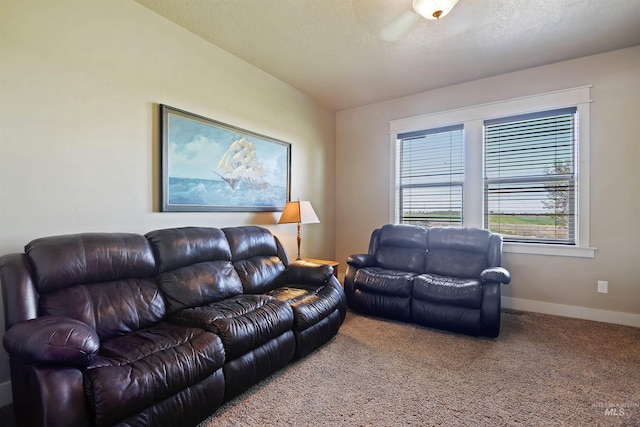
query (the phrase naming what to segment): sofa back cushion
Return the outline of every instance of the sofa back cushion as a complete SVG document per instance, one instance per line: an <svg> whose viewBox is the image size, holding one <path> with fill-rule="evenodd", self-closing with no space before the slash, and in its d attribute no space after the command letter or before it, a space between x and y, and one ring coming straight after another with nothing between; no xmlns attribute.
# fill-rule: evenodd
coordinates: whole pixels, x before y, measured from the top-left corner
<svg viewBox="0 0 640 427"><path fill-rule="evenodd" d="M25 252L32 268L33 280L39 295L39 315L58 315L73 318L83 322L94 328L102 340L146 327L160 320L165 314L165 305L153 278L155 266L153 255L147 240L142 235L122 233L85 233L69 235L48 237L34 240L25 247Z"/></svg>
<svg viewBox="0 0 640 427"><path fill-rule="evenodd" d="M285 266L278 254L278 248L273 234L266 228L255 226L244 226L242 227L232 227L223 229L231 249L231 258L236 271L240 278L245 293L253 294L268 292L285 284Z"/></svg>
<svg viewBox="0 0 640 427"><path fill-rule="evenodd" d="M481 272L489 266L488 256L491 238L491 233L485 229L461 227L434 227L429 229L427 258L426 263L426 272L446 276L451 276L465 278L478 278Z"/></svg>
<svg viewBox="0 0 640 427"><path fill-rule="evenodd" d="M156 259L157 273L163 273L201 262L220 260L231 261L231 256L229 246L223 233L219 228L205 227L181 227L151 231L145 235L149 241Z"/></svg>
<svg viewBox="0 0 640 427"><path fill-rule="evenodd" d="M388 224L383 226L378 234L378 245L374 255L379 266L385 269L424 273L424 265L427 246L427 229L417 226L402 224Z"/></svg>
<svg viewBox="0 0 640 427"><path fill-rule="evenodd" d="M207 304L242 293L242 283L231 262L231 252L224 233L220 229L203 227L185 227L152 231L146 234L157 260L157 283L166 300L167 311L171 314L183 309Z"/></svg>

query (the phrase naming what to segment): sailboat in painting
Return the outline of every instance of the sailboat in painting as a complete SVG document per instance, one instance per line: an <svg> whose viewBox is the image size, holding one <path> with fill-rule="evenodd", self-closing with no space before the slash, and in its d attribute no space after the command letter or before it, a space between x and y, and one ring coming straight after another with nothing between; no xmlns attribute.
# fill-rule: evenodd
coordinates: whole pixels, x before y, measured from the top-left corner
<svg viewBox="0 0 640 427"><path fill-rule="evenodd" d="M264 189L269 185L264 178L266 174L264 171L263 164L258 160L255 145L244 137L234 141L223 155L216 168L222 172L213 171L219 176L233 189L243 186L250 188Z"/></svg>

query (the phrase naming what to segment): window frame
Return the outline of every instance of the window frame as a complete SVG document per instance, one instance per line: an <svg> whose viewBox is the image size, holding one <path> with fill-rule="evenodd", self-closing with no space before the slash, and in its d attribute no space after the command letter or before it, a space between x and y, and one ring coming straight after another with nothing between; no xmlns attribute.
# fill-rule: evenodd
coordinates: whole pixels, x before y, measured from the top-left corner
<svg viewBox="0 0 640 427"><path fill-rule="evenodd" d="M460 198L459 208L460 212L459 226L464 223L464 209L463 205L464 183L463 179L454 179L452 175L460 175L464 178L464 129L462 125L424 130L397 135L396 154L398 161L396 193L396 223L411 224L403 214L405 206L405 192L413 189L422 190L430 189L434 190L441 189L449 192L449 196L459 188ZM460 136L455 138L456 146L460 151L448 147L449 161L454 153L455 162L449 163L447 180L425 178L428 182L403 184L402 180L412 181L411 176L403 175L404 172L419 172L419 170L412 169L406 170L402 166L405 150L405 144L420 138L425 138L423 143L428 145L416 150L410 154L420 155L434 148L438 151L441 141L438 137L432 142L436 147L429 147L429 136L449 134L449 142L453 136L451 132L460 132ZM436 159L442 160L441 156Z"/></svg>
<svg viewBox="0 0 640 427"><path fill-rule="evenodd" d="M484 228L490 228L489 201L507 204L511 201L522 200L536 192L540 185L551 182L567 182L567 214L568 234L566 238L552 238L516 236L503 234L505 242L554 244L575 246L577 229L575 220L577 193L576 148L578 144L577 127L577 107L543 111L531 114L512 116L485 121L484 126L484 217ZM553 159L556 163L559 155L569 162L570 172L563 174L532 174L528 166L535 165L537 172L542 165L535 162L530 153L537 153L548 162L551 154L550 145L554 147ZM493 193L491 189L516 189L512 186L518 186L519 191L508 193L512 195L519 194L517 199L500 196L501 191ZM539 143L541 137L544 144L531 146L532 139ZM536 137L527 136L527 132L536 131ZM552 123L557 124L552 131L548 126ZM504 137L497 136L505 131ZM527 165L522 165L522 161L527 161ZM557 146L558 140L564 141ZM522 156L516 153L528 153ZM496 214L501 217L501 213Z"/></svg>
<svg viewBox="0 0 640 427"><path fill-rule="evenodd" d="M596 249L590 246L589 223L590 141L589 127L590 119L591 86L580 87L511 99L389 121L391 170L389 212L389 221L393 223L397 222L397 185L396 178L399 159L396 154L398 134L462 124L464 128L464 145L465 171L463 187L463 226L484 228L484 122L493 119L571 107L577 108L576 183L578 190L576 202L576 245L559 245L552 243L527 243L505 242L503 248L504 253L514 253L594 258Z"/></svg>

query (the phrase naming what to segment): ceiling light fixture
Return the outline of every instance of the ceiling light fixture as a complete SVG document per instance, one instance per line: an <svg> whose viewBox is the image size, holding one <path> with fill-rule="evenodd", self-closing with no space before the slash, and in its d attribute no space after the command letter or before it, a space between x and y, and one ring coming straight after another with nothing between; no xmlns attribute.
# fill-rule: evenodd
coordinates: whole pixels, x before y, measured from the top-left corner
<svg viewBox="0 0 640 427"><path fill-rule="evenodd" d="M413 0L413 8L415 12L427 19L436 20L441 18L448 14L459 0Z"/></svg>

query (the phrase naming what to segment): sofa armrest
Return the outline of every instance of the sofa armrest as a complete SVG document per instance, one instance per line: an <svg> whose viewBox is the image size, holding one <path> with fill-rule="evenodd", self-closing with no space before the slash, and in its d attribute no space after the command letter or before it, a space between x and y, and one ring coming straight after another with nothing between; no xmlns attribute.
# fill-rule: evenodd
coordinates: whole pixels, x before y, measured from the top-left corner
<svg viewBox="0 0 640 427"><path fill-rule="evenodd" d="M511 279L510 273L506 269L502 267L491 267L486 269L481 272L480 277L482 282L497 282L505 284L509 284Z"/></svg>
<svg viewBox="0 0 640 427"><path fill-rule="evenodd" d="M349 256L347 260L347 264L357 268L360 268L376 266L377 264L376 258L369 254L355 254Z"/></svg>
<svg viewBox="0 0 640 427"><path fill-rule="evenodd" d="M287 281L291 283L316 284L323 284L333 276L333 267L329 266L330 265L318 264L302 260L296 260L290 264L287 270Z"/></svg>
<svg viewBox="0 0 640 427"><path fill-rule="evenodd" d="M99 348L99 338L96 331L85 323L62 316L45 316L15 324L5 334L3 340L4 346L11 358L15 358L28 363L53 363L81 367L86 367L92 362Z"/></svg>

